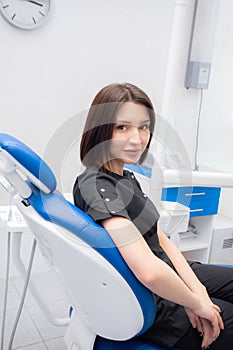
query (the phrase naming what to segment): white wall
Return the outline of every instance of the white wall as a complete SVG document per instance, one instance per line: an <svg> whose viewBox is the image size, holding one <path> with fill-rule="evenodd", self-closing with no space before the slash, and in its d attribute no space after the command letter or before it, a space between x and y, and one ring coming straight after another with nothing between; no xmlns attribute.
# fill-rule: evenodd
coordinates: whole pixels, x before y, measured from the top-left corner
<svg viewBox="0 0 233 350"><path fill-rule="evenodd" d="M140 86L149 94L158 113L173 126L189 154L192 166L194 166L195 136L200 99L200 90L184 88L185 74L193 12L194 0L68 0L52 0L53 8L49 22L37 30L27 31L13 28L0 16L0 110L1 132L7 132L19 138L45 157L57 175L60 189L70 191L76 174L79 170L78 151L78 143L81 133L86 110L97 91L108 83L128 81ZM232 166L232 142L231 132L233 128L232 106L233 102L231 95L233 75L232 55L233 57L232 36L233 25L231 18L233 3L227 0L220 0L220 6L209 88L204 90L201 116L198 161L201 166L221 164L223 170ZM0 189L0 204L8 204L8 197Z"/></svg>
<svg viewBox="0 0 233 350"><path fill-rule="evenodd" d="M200 149L199 160L201 164L208 164L219 169L233 172L233 111L233 92L232 88L233 84L233 24L232 20L233 2L226 0L221 0L215 43L211 77L210 85L208 91L204 91L203 104L201 118Z"/></svg>
<svg viewBox="0 0 233 350"><path fill-rule="evenodd" d="M53 169L58 179L59 188L64 191L70 191L79 168L78 150L77 146L82 130L85 113L97 91L108 83L128 81L140 86L148 92L157 108L161 108L170 36L174 8L172 0L117 0L53 0L53 10L50 20L45 26L33 31L24 31L11 27L0 15L0 131L8 133L20 139L45 158ZM27 234L22 258L27 259L32 238ZM0 205L9 204L9 196L0 189ZM1 264L0 279L4 276L6 259L5 254L1 254L0 266ZM0 232L0 245L5 253L6 248L6 232ZM45 270L38 252L37 255L36 272ZM10 275L18 274L13 268Z"/></svg>
<svg viewBox="0 0 233 350"><path fill-rule="evenodd" d="M43 27L30 31L19 30L11 26L0 16L0 47L1 51L0 60L0 87L1 131L9 133L22 140L38 152L42 154L53 137L55 131L72 117L87 108L97 91L105 85L112 82L130 81L140 86L148 92L155 104L159 109L162 97L172 19L174 9L172 0L108 0L71 0L67 2L62 0L53 1L53 11L49 22ZM72 129L76 128L76 132L79 137L81 130L79 120L82 116L78 116ZM53 158L59 155L54 153Z"/></svg>

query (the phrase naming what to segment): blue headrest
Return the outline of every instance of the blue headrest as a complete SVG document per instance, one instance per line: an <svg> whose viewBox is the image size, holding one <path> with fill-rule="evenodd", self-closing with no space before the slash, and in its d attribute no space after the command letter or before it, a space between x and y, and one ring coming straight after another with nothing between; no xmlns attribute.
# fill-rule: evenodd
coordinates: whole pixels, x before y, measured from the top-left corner
<svg viewBox="0 0 233 350"><path fill-rule="evenodd" d="M23 166L28 173L32 174L35 179L40 180L33 185L39 186L38 183L40 182L50 191L48 192L53 192L56 188L56 179L52 171L46 163L32 150L22 142L15 138L9 135L4 133L0 133L0 147L10 154L17 162Z"/></svg>

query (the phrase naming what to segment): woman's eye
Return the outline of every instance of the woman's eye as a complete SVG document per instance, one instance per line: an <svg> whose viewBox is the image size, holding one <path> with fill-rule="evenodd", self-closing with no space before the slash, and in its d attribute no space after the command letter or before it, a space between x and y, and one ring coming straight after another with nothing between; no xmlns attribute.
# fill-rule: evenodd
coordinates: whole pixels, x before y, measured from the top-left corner
<svg viewBox="0 0 233 350"><path fill-rule="evenodd" d="M124 125L118 125L117 128L119 130L125 130L128 128Z"/></svg>
<svg viewBox="0 0 233 350"><path fill-rule="evenodd" d="M141 127L142 130L146 130L149 129L149 125L147 124L143 125Z"/></svg>

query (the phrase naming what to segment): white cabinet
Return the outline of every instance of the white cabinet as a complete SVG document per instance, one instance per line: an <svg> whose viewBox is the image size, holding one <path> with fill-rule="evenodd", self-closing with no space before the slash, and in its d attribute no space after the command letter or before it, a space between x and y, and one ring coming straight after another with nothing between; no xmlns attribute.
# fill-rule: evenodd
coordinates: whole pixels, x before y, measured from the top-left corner
<svg viewBox="0 0 233 350"><path fill-rule="evenodd" d="M209 260L210 263L223 264L228 264L233 265L233 221L223 216L219 215L214 217L213 226L212 237L212 241Z"/></svg>
<svg viewBox="0 0 233 350"><path fill-rule="evenodd" d="M221 189L212 187L188 186L182 187L175 187L163 188L162 193L162 200L168 200L181 203L190 208L190 213L189 228L187 232L179 232L173 240L188 260L193 260L208 263L209 259L212 239L213 227L213 217L217 214Z"/></svg>
<svg viewBox="0 0 233 350"><path fill-rule="evenodd" d="M190 218L189 224L193 227L195 227L195 234L191 231L178 233L174 241L187 260L198 261L205 263L220 264L226 264L233 265L233 221L221 215L216 215L214 216L203 216Z"/></svg>
<svg viewBox="0 0 233 350"><path fill-rule="evenodd" d="M185 234L181 233L178 234L179 239L178 242L178 246L186 258L188 260L195 261L199 261L204 263L208 263L210 254L212 238L213 226L213 216L202 216L190 218L190 225L195 228L195 234L191 231Z"/></svg>

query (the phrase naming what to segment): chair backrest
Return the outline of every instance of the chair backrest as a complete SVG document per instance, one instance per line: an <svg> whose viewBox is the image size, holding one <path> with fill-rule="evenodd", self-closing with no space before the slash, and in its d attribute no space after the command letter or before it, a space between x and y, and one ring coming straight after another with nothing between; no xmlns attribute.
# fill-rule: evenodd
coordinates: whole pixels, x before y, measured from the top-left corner
<svg viewBox="0 0 233 350"><path fill-rule="evenodd" d="M78 313L81 321L96 334L106 338L123 340L145 332L151 326L156 314L156 308L153 294L140 283L129 269L125 263L107 232L87 215L68 201L64 197L56 188L56 178L47 164L33 151L23 143L10 135L0 133L0 182L11 195L35 236L43 253L54 268L58 273L70 299L71 304Z"/></svg>

